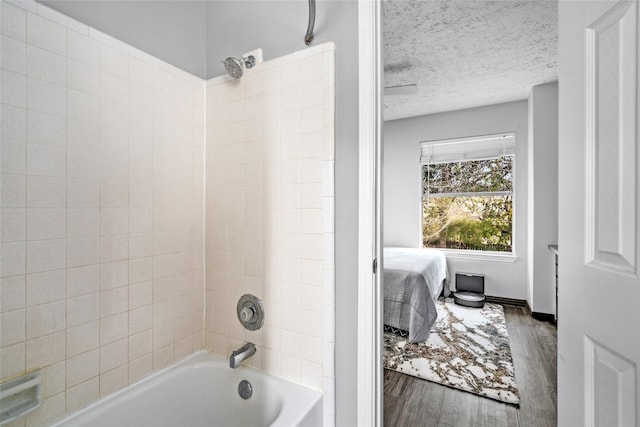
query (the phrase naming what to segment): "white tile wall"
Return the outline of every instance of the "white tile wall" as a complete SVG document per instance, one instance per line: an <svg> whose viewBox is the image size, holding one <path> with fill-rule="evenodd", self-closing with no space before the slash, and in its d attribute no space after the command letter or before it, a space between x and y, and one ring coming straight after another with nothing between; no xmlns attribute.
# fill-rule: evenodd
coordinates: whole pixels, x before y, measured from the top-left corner
<svg viewBox="0 0 640 427"><path fill-rule="evenodd" d="M274 375L323 391L326 426L335 419L334 388L334 266L333 209L334 79L334 44L324 44L258 65L238 81L223 77L210 80L207 84L206 278L207 310L205 340L206 348L224 357L245 341L255 342L259 351L246 362ZM239 296L249 292L256 294L265 305L265 326L257 333L244 330L237 319L235 309Z"/></svg>
<svg viewBox="0 0 640 427"><path fill-rule="evenodd" d="M204 82L35 2L1 0L1 12L1 175L0 362L0 382L42 367L45 376L44 405L12 426L48 425L66 413L78 409L202 347L203 231L203 175L204 121Z"/></svg>
<svg viewBox="0 0 640 427"><path fill-rule="evenodd" d="M35 2L2 0L1 170L1 300L0 381L43 367L46 381L43 407L13 425L46 425L200 348L204 335L207 348L225 357L245 340L258 344L259 352L248 362L267 372L324 391L325 421L334 420L333 160L334 110L334 45L325 44L259 65L238 82L223 78L208 81L206 108L204 82ZM262 297L268 313L265 328L256 332L244 331L235 318L236 299L246 291ZM204 142L205 110L208 139L207 198L207 304L206 333L202 332L203 246Z"/></svg>

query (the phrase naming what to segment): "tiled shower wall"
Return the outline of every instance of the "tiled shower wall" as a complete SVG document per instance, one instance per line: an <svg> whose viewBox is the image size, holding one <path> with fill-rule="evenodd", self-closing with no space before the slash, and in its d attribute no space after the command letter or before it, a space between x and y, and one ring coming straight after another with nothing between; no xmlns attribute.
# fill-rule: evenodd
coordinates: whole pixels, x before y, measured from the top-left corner
<svg viewBox="0 0 640 427"><path fill-rule="evenodd" d="M201 348L203 333L203 191L204 85L203 81L34 2L2 2L1 191L0 382L41 367L44 373L44 405L14 425L47 425L54 420Z"/></svg>
<svg viewBox="0 0 640 427"><path fill-rule="evenodd" d="M257 353L246 362L274 375L324 391L324 425L333 425L334 411L334 234L333 163L334 133L334 44L328 43L257 65L237 81L222 76L207 82L206 253L206 280L207 314L204 340L208 350L225 357L246 341L256 343ZM265 309L265 326L259 331L244 330L236 316L236 302L244 293L252 293L262 299Z"/></svg>

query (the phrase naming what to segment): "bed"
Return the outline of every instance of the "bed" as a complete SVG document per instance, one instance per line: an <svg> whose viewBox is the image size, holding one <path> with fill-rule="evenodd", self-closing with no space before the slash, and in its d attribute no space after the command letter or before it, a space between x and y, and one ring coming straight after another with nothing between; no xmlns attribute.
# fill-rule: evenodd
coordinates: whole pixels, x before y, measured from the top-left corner
<svg viewBox="0 0 640 427"><path fill-rule="evenodd" d="M404 332L408 335L408 342L413 343L425 341L429 336L430 330L437 317L435 302L443 289L448 293L448 287L444 287L448 280L448 275L444 253L436 249L429 249L385 247L384 252L383 293L384 297L384 319L385 329Z"/></svg>

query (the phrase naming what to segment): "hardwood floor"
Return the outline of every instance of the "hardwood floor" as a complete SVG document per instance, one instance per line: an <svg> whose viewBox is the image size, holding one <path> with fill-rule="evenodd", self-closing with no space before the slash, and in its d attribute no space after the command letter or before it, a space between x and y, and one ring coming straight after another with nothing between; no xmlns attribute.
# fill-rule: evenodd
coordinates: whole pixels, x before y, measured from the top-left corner
<svg viewBox="0 0 640 427"><path fill-rule="evenodd" d="M515 376L520 392L521 401L520 408L462 391L388 370L384 370L384 416L385 426L432 427L557 427L557 367L556 362L557 344L557 331L555 325L534 319L527 314L524 308L504 305L504 310L514 361Z"/></svg>

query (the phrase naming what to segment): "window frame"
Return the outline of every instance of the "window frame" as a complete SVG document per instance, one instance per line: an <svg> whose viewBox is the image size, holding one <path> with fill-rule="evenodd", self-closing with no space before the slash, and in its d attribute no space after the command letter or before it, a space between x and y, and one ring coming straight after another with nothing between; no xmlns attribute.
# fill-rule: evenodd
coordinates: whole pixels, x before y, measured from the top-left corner
<svg viewBox="0 0 640 427"><path fill-rule="evenodd" d="M450 258L498 261L505 262L514 262L517 260L516 249L516 223L517 215L516 202L517 196L516 185L517 151L516 136L515 132L505 132L497 134L447 139L420 141L419 144L420 155L419 162L419 170L420 200L419 204L420 224L419 235L420 247L423 247L423 237L424 223L423 206L425 199L436 197L475 196L482 196L501 195L498 193L510 194L512 198L511 237L511 252L499 251L464 249L440 248L433 248L443 251ZM426 196L423 187L422 179L424 166L428 164L422 161L423 149L423 145L432 144L462 143L492 139L501 138L508 137L513 138L513 152L507 155L513 156L511 175L512 179L511 183L512 191L455 193L439 193L436 195ZM441 163L450 163L478 160L482 159L463 159L464 153L460 153L460 159L447 161ZM498 156L484 157L485 160L493 159L501 157L499 154Z"/></svg>

